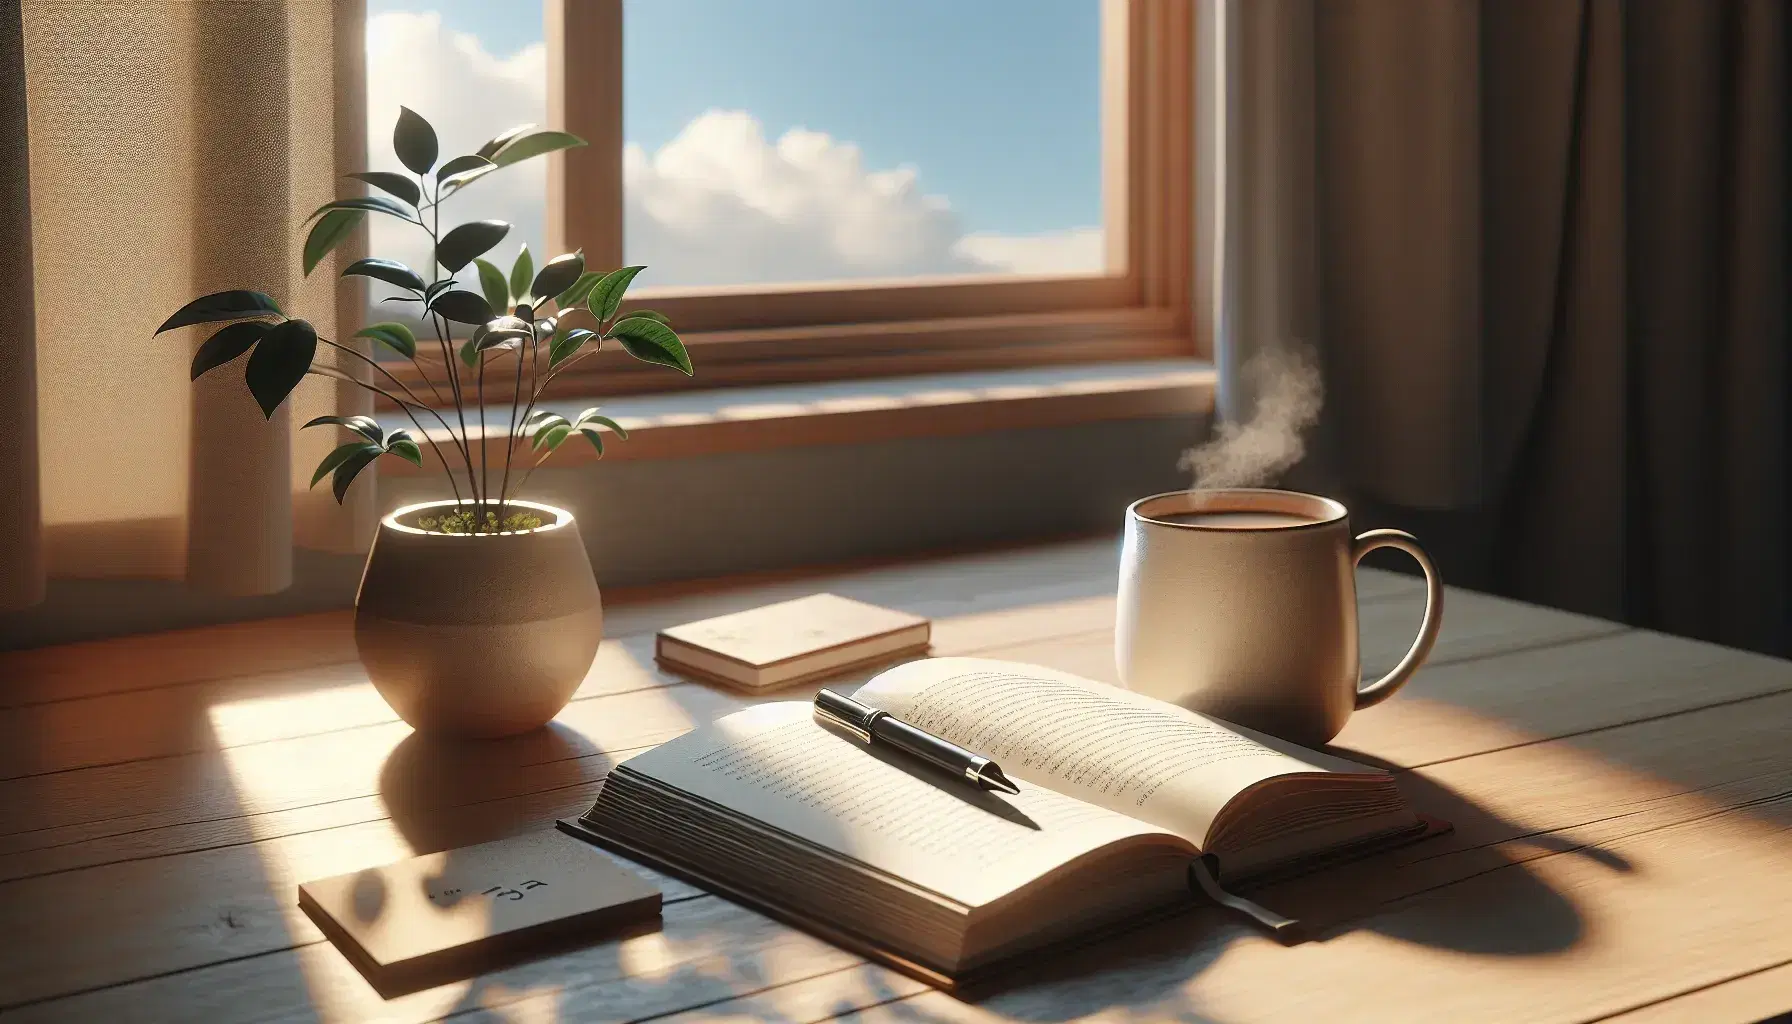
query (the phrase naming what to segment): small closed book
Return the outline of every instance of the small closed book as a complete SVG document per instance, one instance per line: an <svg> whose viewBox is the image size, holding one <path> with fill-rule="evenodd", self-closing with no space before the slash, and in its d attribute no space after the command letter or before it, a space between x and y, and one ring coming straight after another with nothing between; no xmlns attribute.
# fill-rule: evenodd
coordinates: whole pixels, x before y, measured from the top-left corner
<svg viewBox="0 0 1792 1024"><path fill-rule="evenodd" d="M488 971L523 958L606 937L622 926L658 917L662 896L656 887L603 852L554 830L433 854L300 885L299 905L382 993L395 994Z"/></svg>
<svg viewBox="0 0 1792 1024"><path fill-rule="evenodd" d="M656 658L667 669L754 691L794 685L928 651L931 622L922 617L824 593L667 628L657 635Z"/></svg>
<svg viewBox="0 0 1792 1024"><path fill-rule="evenodd" d="M722 718L616 766L589 812L562 827L647 860L937 985L952 987L1045 947L1075 943L1209 897L1248 912L1264 910L1217 887L1309 870L1448 828L1414 812L1386 771L1304 748L1125 690L1045 668L956 656L915 661L884 671L858 690L856 699L997 761L1021 792L1013 797L972 788L934 768L857 741L816 721L809 701L770 702Z"/></svg>

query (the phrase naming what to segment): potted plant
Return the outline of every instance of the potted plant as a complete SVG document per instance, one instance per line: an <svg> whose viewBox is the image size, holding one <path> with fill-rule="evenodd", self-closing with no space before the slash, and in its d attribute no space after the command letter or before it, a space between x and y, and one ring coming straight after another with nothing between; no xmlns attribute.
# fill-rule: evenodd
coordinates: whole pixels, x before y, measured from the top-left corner
<svg viewBox="0 0 1792 1024"><path fill-rule="evenodd" d="M484 258L510 231L507 223L482 219L441 230L442 204L485 175L543 154L585 144L575 136L525 125L488 140L477 152L438 162L438 137L424 117L403 108L392 136L397 159L410 173L370 171L350 175L385 193L334 200L312 213L302 259L307 276L369 213L397 218L426 233L434 250L427 276L393 259L359 258L341 272L391 284L434 339L421 344L410 326L397 320L372 324L354 335L391 350L416 366L412 386L380 360L326 337L257 290L230 290L200 297L175 312L156 333L199 324L225 324L197 348L190 374L195 379L247 355L243 374L252 395L269 418L307 375L349 381L393 402L416 430L389 428L369 416L321 416L303 427L341 427L353 436L319 463L311 485L328 478L339 503L362 470L384 455L423 465L426 444L445 474L449 497L396 510L382 519L356 598L357 649L372 681L396 712L421 732L470 736L506 735L539 727L564 708L589 668L603 634L600 594L574 517L566 510L515 498L534 468L575 435L603 452L605 430L625 440L627 431L592 407L571 418L537 407L555 376L611 342L641 360L692 374L688 351L663 316L647 310L619 313L623 296L642 266L591 272L579 252L557 256L536 269L525 246L506 274ZM487 427L486 376L495 367L508 387L508 413ZM464 340L453 340L450 324L463 324ZM477 289L461 284L462 274L477 278Z"/></svg>

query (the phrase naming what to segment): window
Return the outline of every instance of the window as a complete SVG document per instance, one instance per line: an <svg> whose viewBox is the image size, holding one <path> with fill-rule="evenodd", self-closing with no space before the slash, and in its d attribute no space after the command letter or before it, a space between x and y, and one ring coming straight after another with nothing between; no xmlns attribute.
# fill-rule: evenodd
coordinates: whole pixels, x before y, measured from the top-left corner
<svg viewBox="0 0 1792 1024"><path fill-rule="evenodd" d="M910 0L876 3L833 0L623 0L623 260L649 267L637 282L642 287L722 286L1016 273L1088 275L1106 270L1101 224L1100 5L1096 0Z"/></svg>
<svg viewBox="0 0 1792 1024"><path fill-rule="evenodd" d="M456 217L501 217L515 226L493 257L505 264L523 241L538 255L583 248L591 265L647 264L634 294L669 316L687 338L700 371L689 387L1202 353L1190 330L1192 4L1186 0L915 0L546 0L542 6L463 0L368 0L369 150L381 155L398 104L416 107L439 126L445 153L466 151L517 121L535 121L582 135L592 145L509 171L470 188ZM655 389L679 382L602 353L555 382L569 393ZM374 251L425 264L429 257L401 225L375 224Z"/></svg>

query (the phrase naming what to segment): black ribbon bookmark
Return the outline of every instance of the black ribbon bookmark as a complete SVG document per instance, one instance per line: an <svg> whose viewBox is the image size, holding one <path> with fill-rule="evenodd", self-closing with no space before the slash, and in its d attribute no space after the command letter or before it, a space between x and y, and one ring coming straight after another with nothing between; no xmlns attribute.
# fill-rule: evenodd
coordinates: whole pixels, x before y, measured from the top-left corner
<svg viewBox="0 0 1792 1024"><path fill-rule="evenodd" d="M1212 900L1251 919L1285 945L1302 941L1300 921L1284 916L1253 901L1226 891L1218 883L1206 858L1198 858L1190 864L1190 874L1197 887Z"/></svg>

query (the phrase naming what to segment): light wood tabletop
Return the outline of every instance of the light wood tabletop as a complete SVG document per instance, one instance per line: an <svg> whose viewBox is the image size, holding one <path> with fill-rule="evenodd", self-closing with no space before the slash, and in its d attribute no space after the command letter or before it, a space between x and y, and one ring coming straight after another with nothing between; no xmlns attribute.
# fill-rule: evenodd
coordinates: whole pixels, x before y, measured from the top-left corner
<svg viewBox="0 0 1792 1024"><path fill-rule="evenodd" d="M346 612L0 654L0 1015L7 1021L629 1021L670 1016L753 1020L998 1021L1754 1021L1792 1007L1792 663L1463 591L1449 593L1442 635L1429 664L1393 701L1356 715L1335 746L1345 755L1398 767L1401 786L1420 808L1455 823L1454 833L1264 892L1264 903L1346 892L1363 913L1285 948L1215 908L1198 908L1054 963L1037 980L967 1004L673 879L653 875L666 893L662 928L395 999L382 1000L296 906L298 882L540 828L583 810L613 763L750 701L655 669L650 639L654 628L822 589L935 617L936 653L1014 658L1114 682L1112 635L1116 542L1109 539L772 581L698 587L611 607L607 640L575 700L549 729L511 740L456 746L417 739L377 697L356 662ZM1366 669L1385 669L1404 649L1421 615L1422 587L1410 578L1365 570L1359 584Z"/></svg>

